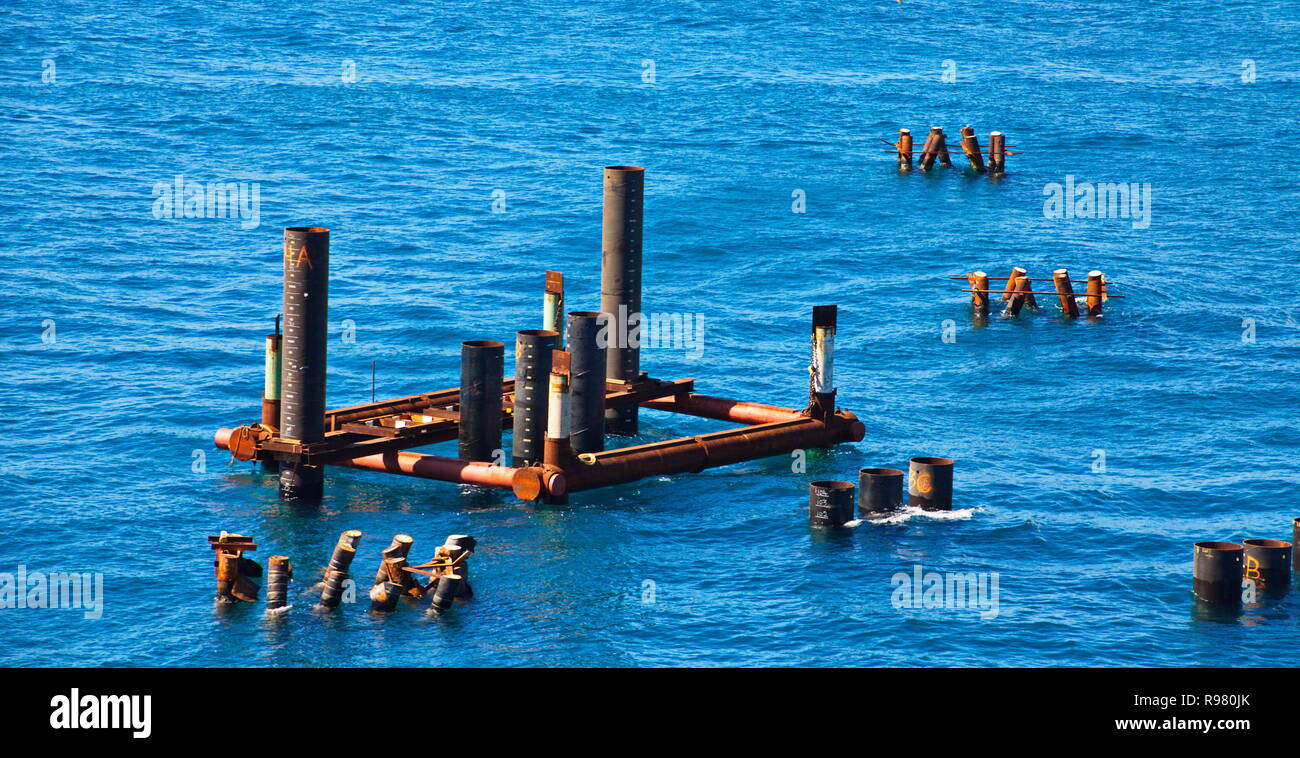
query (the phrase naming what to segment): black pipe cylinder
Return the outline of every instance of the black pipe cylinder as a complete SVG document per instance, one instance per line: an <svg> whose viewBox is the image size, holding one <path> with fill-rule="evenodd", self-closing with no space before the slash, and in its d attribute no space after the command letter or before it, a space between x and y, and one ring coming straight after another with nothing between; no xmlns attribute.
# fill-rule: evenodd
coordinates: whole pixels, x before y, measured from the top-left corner
<svg viewBox="0 0 1300 758"><path fill-rule="evenodd" d="M363 534L360 530L348 530L341 534L333 552L327 569L342 572L347 572L355 556L357 546Z"/></svg>
<svg viewBox="0 0 1300 758"><path fill-rule="evenodd" d="M459 398L459 459L473 461L492 461L496 450L501 449L502 431L502 397L504 344L496 341L462 341Z"/></svg>
<svg viewBox="0 0 1300 758"><path fill-rule="evenodd" d="M861 468L859 472L858 501L858 514L860 518L869 518L890 513L901 509L903 502L903 491L904 473L900 470L888 468Z"/></svg>
<svg viewBox="0 0 1300 758"><path fill-rule="evenodd" d="M326 608L334 608L339 605L346 587L346 583L350 578L349 573L327 569L320 601L320 605Z"/></svg>
<svg viewBox="0 0 1300 758"><path fill-rule="evenodd" d="M909 462L908 487L908 505L926 510L952 510L954 460L948 458L936 457L912 457Z"/></svg>
<svg viewBox="0 0 1300 758"><path fill-rule="evenodd" d="M854 499L854 486L851 482L828 480L821 480L810 483L809 510L809 521L813 527L834 527L841 526L853 519Z"/></svg>
<svg viewBox="0 0 1300 758"><path fill-rule="evenodd" d="M454 570L462 579L456 596L467 599L473 596L473 592L470 582L470 573L469 560L476 546L476 539L468 535L449 535L444 545L448 549L450 558L454 561Z"/></svg>
<svg viewBox="0 0 1300 758"><path fill-rule="evenodd" d="M350 579L349 569L356 554L356 549L362 536L360 530L348 530L341 534L325 571L325 577L320 604L327 608L334 608L339 604L345 588L346 581Z"/></svg>
<svg viewBox="0 0 1300 758"><path fill-rule="evenodd" d="M1293 546L1291 542L1269 539L1246 539L1242 544L1244 549L1243 575L1245 579L1255 580L1258 589L1266 590L1271 593L1284 592L1290 587L1293 555Z"/></svg>
<svg viewBox="0 0 1300 758"><path fill-rule="evenodd" d="M266 587L266 598L267 610L275 610L286 607L288 603L288 586L292 576L292 567L288 556L271 556L268 560Z"/></svg>
<svg viewBox="0 0 1300 758"><path fill-rule="evenodd" d="M431 608L436 611L443 611L451 606L455 597L459 594L462 581L462 577L458 574L447 574L439 577L431 602Z"/></svg>
<svg viewBox="0 0 1300 758"><path fill-rule="evenodd" d="M1206 602L1218 604L1235 604L1241 602L1243 578L1243 546L1237 543L1213 541L1195 543L1193 573L1194 577L1193 590L1196 597Z"/></svg>
<svg viewBox="0 0 1300 758"><path fill-rule="evenodd" d="M281 462L279 476L279 491L281 499L303 503L315 503L323 498L324 467L308 465L296 462Z"/></svg>
<svg viewBox="0 0 1300 758"><path fill-rule="evenodd" d="M602 326L608 328L612 323L611 317L606 313L587 311L567 313L567 340L570 362L571 447L575 453L591 453L604 451L606 369L606 347L598 337Z"/></svg>
<svg viewBox="0 0 1300 758"><path fill-rule="evenodd" d="M545 436L548 417L549 379L552 366L552 353L558 336L558 332L547 330L525 330L517 332L513 418L512 466L519 467L543 461Z"/></svg>
<svg viewBox="0 0 1300 758"><path fill-rule="evenodd" d="M326 380L328 319L329 230L321 227L292 227L284 229L283 290L283 315L281 377L280 434L283 438L308 443L320 442L324 437L324 416L326 408ZM286 461L281 466L280 494L283 499L310 501L319 500L323 493L323 469Z"/></svg>
<svg viewBox="0 0 1300 758"><path fill-rule="evenodd" d="M413 544L413 538L406 534L397 534L388 548L381 551L381 563L377 571L374 584L382 583L388 579L388 573L384 561L391 558L407 557Z"/></svg>
<svg viewBox="0 0 1300 758"><path fill-rule="evenodd" d="M395 609L398 601L404 592L404 588L400 585L392 582L384 582L374 586L370 592L371 606L370 611L375 612L386 613L391 612Z"/></svg>
<svg viewBox="0 0 1300 758"><path fill-rule="evenodd" d="M629 321L635 316L639 322L642 304L642 249L644 168L632 166L608 166L604 170L602 245L601 310L611 315L611 336L606 355L606 377L613 380L634 381L639 377L639 346L630 345ZM605 411L606 431L611 434L626 436L636 435L638 428L638 409L635 404Z"/></svg>

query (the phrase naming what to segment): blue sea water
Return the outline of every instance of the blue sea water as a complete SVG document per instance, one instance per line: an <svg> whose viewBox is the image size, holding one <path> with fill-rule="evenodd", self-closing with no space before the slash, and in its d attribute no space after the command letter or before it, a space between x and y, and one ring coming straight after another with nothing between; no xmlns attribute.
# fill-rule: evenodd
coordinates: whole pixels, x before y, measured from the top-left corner
<svg viewBox="0 0 1300 758"><path fill-rule="evenodd" d="M103 572L103 618L62 610L0 609L0 664L8 666L1252 666L1288 664L1300 650L1300 598L1265 602L1224 617L1200 612L1190 593L1192 542L1289 535L1298 493L1300 316L1295 134L1300 130L1300 6L1288 1L1139 3L1030 0L923 2L270 3L9 2L0 9L0 282L1 570ZM838 400L867 424L863 442L810 453L803 474L785 457L579 494L566 506L535 507L437 482L331 468L320 508L282 505L271 477L212 448L213 429L257 420L263 337L279 307L281 227L316 223L332 229L329 406L369 401L372 360L380 398L455 386L459 343L539 327L543 269L565 272L570 309L598 306L601 166L646 166L645 310L704 314L705 351L645 350L641 366L660 378L695 377L702 393L803 407L811 305L839 304ZM436 619L411 606L377 619L360 604L317 616L305 591L342 529L365 531L356 575L366 577L394 532L412 533L420 559L451 532L476 535L475 599ZM822 535L806 525L807 482L875 466L903 467L913 454L955 457L957 511L949 518L911 516ZM1041 312L975 326L958 275L977 268L999 277L1018 264L1036 276L1101 269L1117 283L1101 320L1063 321L1052 297ZM223 529L256 536L259 558L283 552L296 562L295 608L270 621L260 605L215 609L208 535ZM1018 152L1000 181L957 169L900 176L882 137L966 124L1005 131ZM892 576L925 570L999 574L999 614L894 608ZM1150 183L1152 220L1045 218L1045 185L1075 181ZM259 219L154 218L154 184L190 180L258 183ZM716 422L643 412L643 442L725 428Z"/></svg>

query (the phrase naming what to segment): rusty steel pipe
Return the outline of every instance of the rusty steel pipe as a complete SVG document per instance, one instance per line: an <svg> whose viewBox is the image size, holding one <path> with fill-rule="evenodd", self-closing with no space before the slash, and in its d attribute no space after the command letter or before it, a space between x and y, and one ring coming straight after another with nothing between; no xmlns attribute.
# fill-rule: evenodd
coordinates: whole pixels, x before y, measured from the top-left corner
<svg viewBox="0 0 1300 758"><path fill-rule="evenodd" d="M276 333L266 335L264 353L264 386L261 405L261 425L278 432L281 425L280 417L281 367L281 335L279 331L279 317L276 318ZM280 467L278 462L273 459L263 459L262 464L264 469L278 471Z"/></svg>
<svg viewBox="0 0 1300 758"><path fill-rule="evenodd" d="M960 133L962 138L960 143L967 157L971 167L976 173L985 173L986 169L980 151L978 140L975 134L975 130L970 126L965 126L960 129Z"/></svg>
<svg viewBox="0 0 1300 758"><path fill-rule="evenodd" d="M388 613L395 610L399 599L404 593L404 589L401 585L388 581L372 586L369 595L371 601L370 612L375 613Z"/></svg>
<svg viewBox="0 0 1300 758"><path fill-rule="evenodd" d="M942 128L938 128L933 148L938 158L940 165L946 168L952 168L952 164L951 157L946 142L946 135L943 133Z"/></svg>
<svg viewBox="0 0 1300 758"><path fill-rule="evenodd" d="M439 577L431 602L430 613L439 613L451 607L455 598L460 595L460 591L463 580L461 574L449 573Z"/></svg>
<svg viewBox="0 0 1300 758"><path fill-rule="evenodd" d="M1098 270L1089 271L1086 289L1086 301L1089 317L1097 317L1102 315L1104 295L1104 278L1102 272Z"/></svg>
<svg viewBox="0 0 1300 758"><path fill-rule="evenodd" d="M999 176L1005 174L1005 158L1006 154L1005 137L1001 131L994 131L990 133L989 152L989 171L992 175Z"/></svg>
<svg viewBox="0 0 1300 758"><path fill-rule="evenodd" d="M405 533L395 535L390 546L381 551L381 563L378 569L373 584L378 584L387 580L389 573L386 568L384 561L395 558L406 558L413 544L413 537Z"/></svg>
<svg viewBox="0 0 1300 758"><path fill-rule="evenodd" d="M470 573L468 561L476 547L477 543L476 539L469 535L457 535L448 535L444 545L457 573L462 577L462 581L457 592L457 597L468 599L473 596L473 590L470 584Z"/></svg>
<svg viewBox="0 0 1300 758"><path fill-rule="evenodd" d="M474 484L487 487L512 490L521 500L534 500L543 493L562 495L566 490L566 479L563 472L547 471L540 466L519 468L493 465L489 462L469 461L404 451L398 451L338 461L335 465L465 484Z"/></svg>
<svg viewBox="0 0 1300 758"><path fill-rule="evenodd" d="M836 391L833 374L834 360L834 348L837 325L837 306L833 305L813 306L812 323L811 358L809 369L809 414L816 418L824 418L834 413Z"/></svg>
<svg viewBox="0 0 1300 758"><path fill-rule="evenodd" d="M935 161L938 156L937 145L939 139L942 133L942 128L938 126L932 126L922 147L919 163L919 168L923 171L928 171L932 168Z"/></svg>
<svg viewBox="0 0 1300 758"><path fill-rule="evenodd" d="M899 136L897 144L898 156L898 166L900 171L906 172L912 170L912 155L913 139L910 129L904 128L899 129Z"/></svg>
<svg viewBox="0 0 1300 758"><path fill-rule="evenodd" d="M543 467L516 468L493 465L489 462L468 462L463 460L403 451L398 451L335 461L330 464L374 471L511 490L522 500L536 500L542 493L563 494L566 490L567 481L564 472L547 469ZM217 430L213 440L218 448L227 449L233 430L222 428Z"/></svg>
<svg viewBox="0 0 1300 758"><path fill-rule="evenodd" d="M667 399L645 401L641 403L642 407L700 417L753 425L775 423L799 418L803 415L797 410L764 404L745 402L696 394L689 394Z"/></svg>
<svg viewBox="0 0 1300 758"><path fill-rule="evenodd" d="M972 288L971 306L976 315L987 316L989 312L988 277L984 271L975 271L970 274L968 279Z"/></svg>
<svg viewBox="0 0 1300 758"><path fill-rule="evenodd" d="M274 612L288 607L288 587L293 575L291 562L287 556L276 555L269 557L268 561L266 587L266 607L268 612Z"/></svg>
<svg viewBox="0 0 1300 758"><path fill-rule="evenodd" d="M548 270L545 275L545 287L543 307L543 320L542 329L557 332L555 349L564 349L565 340L563 319L564 309L564 282L562 273Z"/></svg>
<svg viewBox="0 0 1300 758"><path fill-rule="evenodd" d="M1027 276L1027 269L1020 267L1014 267L1009 275L1006 279L1007 283L1003 291L1001 299L1003 302L1010 301L1016 289L1018 279Z"/></svg>
<svg viewBox="0 0 1300 758"><path fill-rule="evenodd" d="M1053 271L1053 279L1063 311L1068 318L1078 318L1079 311L1067 269L1063 268Z"/></svg>
<svg viewBox="0 0 1300 758"><path fill-rule="evenodd" d="M330 560L324 572L324 580L319 605L327 609L335 608L340 604L347 590L347 582L351 579L349 569L355 557L357 546L363 534L358 530L348 530L341 534L336 544Z"/></svg>
<svg viewBox="0 0 1300 758"><path fill-rule="evenodd" d="M788 420L609 451L588 456L582 465L570 470L569 491L576 491L635 481L646 477L696 472L709 468L786 453L796 449L826 446L840 442L861 440L866 430L853 414L841 411L825 421L803 416Z"/></svg>
<svg viewBox="0 0 1300 758"><path fill-rule="evenodd" d="M604 169L602 236L601 311L612 315L611 336L606 353L606 376L612 380L635 381L640 375L639 344L631 345L634 327L639 334L642 304L642 264L644 169L636 166L609 166ZM634 405L606 409L606 433L632 437L638 431L638 408Z"/></svg>
<svg viewBox="0 0 1300 758"><path fill-rule="evenodd" d="M1003 315L1018 316L1025 305L1029 305L1032 309L1037 306L1030 291L1030 283L1026 277L1021 277L1014 281L1014 290L1010 301L1004 311Z"/></svg>

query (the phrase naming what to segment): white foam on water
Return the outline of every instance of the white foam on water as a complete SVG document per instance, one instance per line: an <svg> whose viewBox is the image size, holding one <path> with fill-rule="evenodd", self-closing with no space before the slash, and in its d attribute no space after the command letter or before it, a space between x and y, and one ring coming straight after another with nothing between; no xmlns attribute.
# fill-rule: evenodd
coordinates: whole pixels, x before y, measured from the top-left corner
<svg viewBox="0 0 1300 758"><path fill-rule="evenodd" d="M903 509L884 517L859 521L877 525L883 525L904 523L914 518L934 520L970 520L975 513L984 510L980 508L959 509L948 511L932 511L906 505Z"/></svg>
<svg viewBox="0 0 1300 758"><path fill-rule="evenodd" d="M266 615L270 616L274 616L283 614L287 612L294 607L292 604L276 609L266 609Z"/></svg>

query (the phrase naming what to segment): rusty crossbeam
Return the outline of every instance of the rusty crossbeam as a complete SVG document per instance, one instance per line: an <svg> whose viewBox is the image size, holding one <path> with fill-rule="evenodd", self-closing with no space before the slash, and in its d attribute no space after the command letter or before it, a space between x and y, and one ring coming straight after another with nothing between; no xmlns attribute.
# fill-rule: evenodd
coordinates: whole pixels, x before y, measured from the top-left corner
<svg viewBox="0 0 1300 758"><path fill-rule="evenodd" d="M866 430L853 414L841 412L822 420L802 415L773 423L759 424L702 435L607 451L584 456L583 464L570 469L567 484L571 492L630 482L649 477L694 472L748 460L753 460L808 447L825 447L836 443L861 440Z"/></svg>
<svg viewBox="0 0 1300 758"><path fill-rule="evenodd" d="M273 436L258 441L254 458L301 462L309 465L336 464L352 459L382 454L457 439L459 413L443 406L456 406L459 388L445 390L372 403L326 412L328 431L323 442L306 444ZM692 393L695 381L689 378L672 381L664 381L644 376L634 381L606 381L605 408L616 408L637 405L648 401ZM376 423L403 413L432 416L436 420L409 424L400 428ZM503 381L503 399L502 429L510 428L512 423L510 395L514 386L514 379ZM229 449L232 429L219 429L215 438L218 448Z"/></svg>
<svg viewBox="0 0 1300 758"><path fill-rule="evenodd" d="M609 382L607 395L619 404L634 404L657 410L749 424L735 429L566 458L541 465L510 467L409 452L394 445L411 446L411 438L372 437L337 450L301 453L312 466L326 463L383 472L507 489L523 500L629 482L649 477L691 472L775 455L806 447L820 447L862 439L866 430L854 414L840 411L816 419L804 411L694 394L691 378L669 382L646 378L633 382ZM456 421L440 420L421 426L438 427L443 441L456 438ZM221 429L216 436L217 447L228 448L233 430ZM503 426L510 424L509 414L503 414Z"/></svg>

